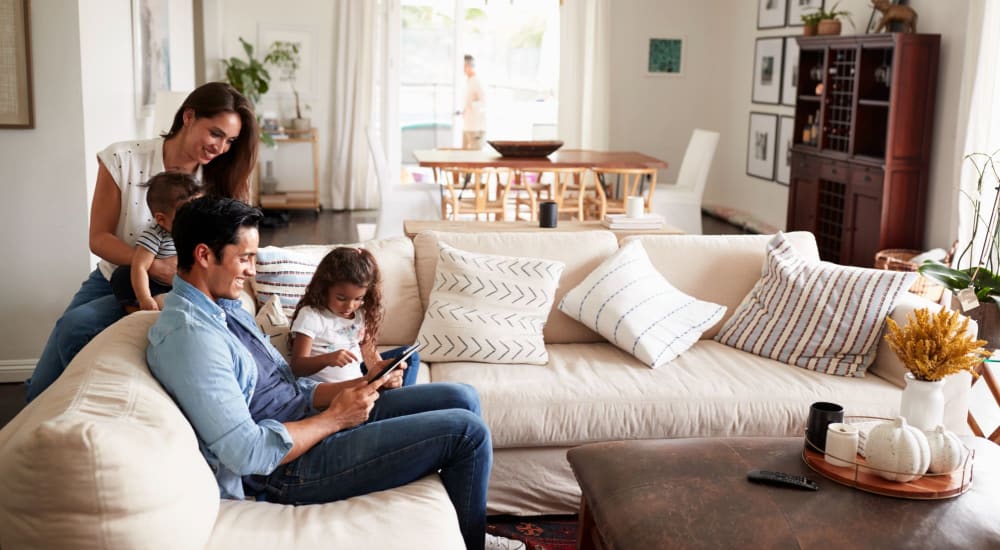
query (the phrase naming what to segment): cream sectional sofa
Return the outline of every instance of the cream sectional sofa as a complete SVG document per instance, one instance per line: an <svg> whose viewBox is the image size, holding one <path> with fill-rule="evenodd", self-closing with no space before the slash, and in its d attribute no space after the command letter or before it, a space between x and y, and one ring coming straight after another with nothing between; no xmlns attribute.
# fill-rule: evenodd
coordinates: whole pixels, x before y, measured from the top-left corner
<svg viewBox="0 0 1000 550"><path fill-rule="evenodd" d="M253 502L220 501L214 481L199 452L192 429L144 365L145 334L156 313L132 314L101 334L75 359L63 377L0 432L0 548L30 547L173 548L272 548L294 541L299 547L404 548L418 541L425 548L461 548L456 517L436 475L394 490L320 506L293 507ZM816 373L739 351L712 340L722 321L672 363L652 370L553 307L543 331L550 362L545 365L505 365L459 362L424 365L422 380L465 382L477 388L493 435L495 458L490 487L489 513L530 514L575 513L580 493L564 456L568 448L590 442L635 438L801 435L810 402L823 400L841 403L850 415L888 416L897 413L903 370L894 354L882 342L874 366L864 378L845 378ZM434 277L439 241L470 252L554 259L565 263L554 303L618 249L619 241L610 231L583 232L479 233L422 233L413 240L398 238L367 243L382 267L387 316L380 344L401 345L416 341ZM726 305L728 317L759 278L768 236L670 236L638 236L656 268L677 288L700 299ZM969 377L956 374L946 387L948 426L965 434ZM818 258L815 242L809 233L790 233L789 238L799 253ZM900 322L915 308L932 304L906 293L891 316ZM317 261L330 247L309 246L282 249Z"/></svg>

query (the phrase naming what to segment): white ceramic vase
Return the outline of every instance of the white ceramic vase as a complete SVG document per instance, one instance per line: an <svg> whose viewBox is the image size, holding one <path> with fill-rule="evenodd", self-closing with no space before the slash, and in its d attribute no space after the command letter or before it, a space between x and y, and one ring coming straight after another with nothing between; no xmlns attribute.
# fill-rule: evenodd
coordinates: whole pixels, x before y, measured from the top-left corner
<svg viewBox="0 0 1000 550"><path fill-rule="evenodd" d="M900 405L900 415L906 419L908 424L922 430L932 430L937 426L943 424L944 404L944 381L925 381L916 379L909 371L905 376L906 384L902 393Z"/></svg>

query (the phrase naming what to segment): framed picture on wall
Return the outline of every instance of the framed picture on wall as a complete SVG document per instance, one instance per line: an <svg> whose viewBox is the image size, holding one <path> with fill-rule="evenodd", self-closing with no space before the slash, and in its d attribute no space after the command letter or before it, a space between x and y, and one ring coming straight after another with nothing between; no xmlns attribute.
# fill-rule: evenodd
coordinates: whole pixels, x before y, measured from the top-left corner
<svg viewBox="0 0 1000 550"><path fill-rule="evenodd" d="M682 75L684 43L683 38L650 38L648 47L647 68L646 76L677 76Z"/></svg>
<svg viewBox="0 0 1000 550"><path fill-rule="evenodd" d="M798 73L799 53L798 43L795 36L784 37L781 102L784 105L795 106L796 102Z"/></svg>
<svg viewBox="0 0 1000 550"><path fill-rule="evenodd" d="M171 89L170 74L170 49L168 19L168 0L132 0L133 61L134 65L136 104L136 117L140 118L152 115L156 97L158 91L166 91Z"/></svg>
<svg viewBox="0 0 1000 550"><path fill-rule="evenodd" d="M782 84L782 64L783 38L779 37L772 38L757 38L755 48L752 101L756 103L769 104L779 104Z"/></svg>
<svg viewBox="0 0 1000 550"><path fill-rule="evenodd" d="M1 27L5 31L0 33L0 128L14 128L27 129L34 128L33 106L32 73L30 50L31 42L30 38L29 7L28 0L2 0L0 4L0 10L5 15Z"/></svg>
<svg viewBox="0 0 1000 550"><path fill-rule="evenodd" d="M751 112L749 119L747 154L747 175L771 181L775 179L775 156L778 115L765 113Z"/></svg>
<svg viewBox="0 0 1000 550"><path fill-rule="evenodd" d="M785 26L786 8L788 0L758 0L758 12L757 29L777 28Z"/></svg>
<svg viewBox="0 0 1000 550"><path fill-rule="evenodd" d="M813 12L824 7L824 0L789 0L787 12L787 22L788 26L803 26L801 15Z"/></svg>
<svg viewBox="0 0 1000 550"><path fill-rule="evenodd" d="M777 134L776 163L776 170L775 181L780 184L789 185L790 178L791 152L793 141L794 121L794 117L781 115Z"/></svg>

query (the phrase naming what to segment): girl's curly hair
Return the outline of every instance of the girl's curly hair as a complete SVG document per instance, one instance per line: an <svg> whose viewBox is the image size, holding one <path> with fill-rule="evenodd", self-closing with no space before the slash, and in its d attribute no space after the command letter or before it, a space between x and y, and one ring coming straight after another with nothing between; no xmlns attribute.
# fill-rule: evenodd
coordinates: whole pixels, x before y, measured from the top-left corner
<svg viewBox="0 0 1000 550"><path fill-rule="evenodd" d="M362 248L338 247L327 254L317 267L313 276L296 308L292 318L294 320L303 306L310 306L316 309L328 309L328 291L334 285L345 282L361 287L367 287L363 305L359 308L363 315L365 324L365 334L361 344L362 348L369 344L375 344L383 321L381 275L377 262L371 252Z"/></svg>

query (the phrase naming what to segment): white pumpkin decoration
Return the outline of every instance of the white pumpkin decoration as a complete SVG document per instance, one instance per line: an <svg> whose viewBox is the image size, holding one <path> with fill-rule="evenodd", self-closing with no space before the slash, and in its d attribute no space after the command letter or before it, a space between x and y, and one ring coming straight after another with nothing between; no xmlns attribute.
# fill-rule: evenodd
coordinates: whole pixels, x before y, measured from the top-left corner
<svg viewBox="0 0 1000 550"><path fill-rule="evenodd" d="M929 467L931 454L926 435L921 430L909 425L903 417L896 417L893 421L880 424L870 430L866 443L867 464L876 469L875 473L886 479L893 481L908 482L921 477Z"/></svg>
<svg viewBox="0 0 1000 550"><path fill-rule="evenodd" d="M931 456L930 464L928 470L933 473L948 473L954 471L961 465L963 456L963 446L959 438L953 433L939 425L934 429L924 431L927 438Z"/></svg>

